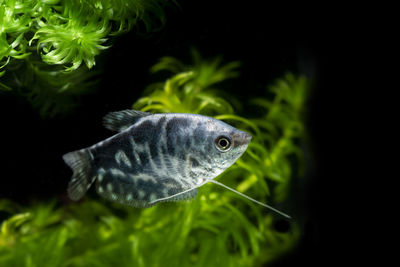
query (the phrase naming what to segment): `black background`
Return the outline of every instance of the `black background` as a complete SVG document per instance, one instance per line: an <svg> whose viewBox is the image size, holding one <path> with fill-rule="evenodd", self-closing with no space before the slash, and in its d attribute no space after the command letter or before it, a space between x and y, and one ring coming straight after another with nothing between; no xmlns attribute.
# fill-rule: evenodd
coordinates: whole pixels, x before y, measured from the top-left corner
<svg viewBox="0 0 400 267"><path fill-rule="evenodd" d="M166 24L161 31L145 36L139 36L133 32L116 38L113 46L98 57L98 68L103 70L99 89L95 94L82 98L82 105L68 116L54 119L42 119L23 98L10 94L0 93L1 139L1 159L0 198L8 198L21 203L26 203L32 199L41 200L57 197L67 201L65 191L71 172L60 158L64 153L96 143L109 135L108 131L102 128L101 119L107 112L129 108L140 95L144 87L154 81L148 70L162 56L174 56L190 64L190 48L197 48L205 58L222 55L225 62L238 60L242 62L240 70L241 76L233 81L224 84L224 89L239 97L260 96L265 95L266 86L289 71L310 77L314 82L312 95L307 105L309 112L307 125L310 136L309 151L310 155L309 172L305 183L293 189L293 199L302 202L295 205L299 210L294 212L300 219L303 233L300 243L293 251L276 262L276 266L292 266L305 264L315 266L329 266L352 258L352 244L348 242L348 232L339 229L349 227L347 223L350 219L339 209L345 201L338 191L342 185L338 181L339 175L336 157L344 147L338 140L338 136L342 136L343 125L340 120L342 106L336 101L346 92L342 83L352 66L348 57L355 48L350 41L354 30L342 21L345 14L335 13L333 9L313 6L273 6L257 1L243 1L236 3L229 1L179 1L181 9L168 8Z"/></svg>

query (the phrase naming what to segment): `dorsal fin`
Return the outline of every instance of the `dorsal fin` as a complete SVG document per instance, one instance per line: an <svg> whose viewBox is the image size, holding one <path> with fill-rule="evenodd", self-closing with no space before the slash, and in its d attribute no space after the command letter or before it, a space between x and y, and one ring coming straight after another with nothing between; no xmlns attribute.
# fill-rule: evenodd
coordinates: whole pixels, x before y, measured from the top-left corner
<svg viewBox="0 0 400 267"><path fill-rule="evenodd" d="M136 122L138 120L143 117L151 115L152 113L145 112L133 110L121 110L123 111L112 112L108 113L103 119L103 124L107 129L120 132L126 129Z"/></svg>

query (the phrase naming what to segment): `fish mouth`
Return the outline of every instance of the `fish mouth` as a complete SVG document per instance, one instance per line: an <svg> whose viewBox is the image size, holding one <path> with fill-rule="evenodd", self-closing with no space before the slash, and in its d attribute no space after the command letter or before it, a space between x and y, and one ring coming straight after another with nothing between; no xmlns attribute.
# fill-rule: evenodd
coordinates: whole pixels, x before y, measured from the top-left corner
<svg viewBox="0 0 400 267"><path fill-rule="evenodd" d="M234 141L235 145L240 146L244 145L248 145L250 142L252 138L253 137L249 134L245 132L241 132L241 133L234 134L232 137Z"/></svg>
<svg viewBox="0 0 400 267"><path fill-rule="evenodd" d="M244 133L244 139L247 143L251 143L250 142L252 138L253 137L249 134L245 132Z"/></svg>

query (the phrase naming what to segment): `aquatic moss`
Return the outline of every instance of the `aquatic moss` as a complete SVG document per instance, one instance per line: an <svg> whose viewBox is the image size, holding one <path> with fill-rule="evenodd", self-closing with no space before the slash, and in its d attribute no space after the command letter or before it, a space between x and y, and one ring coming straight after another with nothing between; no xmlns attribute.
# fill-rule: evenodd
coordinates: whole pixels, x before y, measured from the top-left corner
<svg viewBox="0 0 400 267"><path fill-rule="evenodd" d="M275 224L279 217L268 210L214 185L208 184L199 189L199 194L194 200L186 202L162 203L148 209L137 209L109 202L100 198L92 199L87 197L80 203L62 205L58 202L33 204L27 207L21 207L7 200L0 201L0 209L10 216L1 224L0 243L0 266L197 266L260 266L273 260L289 251L295 245L300 233L295 220L290 222L290 228L286 231L277 231ZM305 78L289 74L276 81L268 90L272 94L271 98L253 98L249 104L258 106L262 112L255 118L245 118L238 115L236 101L217 88L220 82L238 75L238 62L223 64L221 59L204 60L194 51L195 63L188 65L173 58L164 58L151 69L155 71L170 71L173 75L164 82L154 83L147 88L145 95L134 103L132 107L155 112L182 112L201 113L228 121L241 129L251 132L253 139L246 153L230 168L216 179L259 200L275 206L287 198L290 179L301 176L303 161L298 141L305 137L303 120L309 83ZM301 166L294 174L294 164ZM290 214L290 209L282 209Z"/></svg>

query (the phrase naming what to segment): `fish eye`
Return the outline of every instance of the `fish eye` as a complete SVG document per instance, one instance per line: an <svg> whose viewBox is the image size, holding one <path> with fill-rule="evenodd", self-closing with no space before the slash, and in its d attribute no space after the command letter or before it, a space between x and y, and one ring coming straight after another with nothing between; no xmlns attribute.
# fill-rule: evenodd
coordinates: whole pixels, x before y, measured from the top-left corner
<svg viewBox="0 0 400 267"><path fill-rule="evenodd" d="M215 141L215 145L218 150L222 152L227 152L231 147L232 143L229 137L223 136L218 136Z"/></svg>

